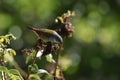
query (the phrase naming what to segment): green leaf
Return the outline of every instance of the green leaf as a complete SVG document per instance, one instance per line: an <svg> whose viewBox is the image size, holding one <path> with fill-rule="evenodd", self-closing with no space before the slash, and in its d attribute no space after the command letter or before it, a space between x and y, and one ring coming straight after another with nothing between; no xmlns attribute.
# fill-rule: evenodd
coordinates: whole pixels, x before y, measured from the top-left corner
<svg viewBox="0 0 120 80"><path fill-rule="evenodd" d="M14 75L12 75L13 80L16 80L14 79L19 80L24 80L18 70L14 69L10 69L9 72Z"/></svg>
<svg viewBox="0 0 120 80"><path fill-rule="evenodd" d="M60 71L61 71L58 67L56 70L56 76L59 77L60 77Z"/></svg>
<svg viewBox="0 0 120 80"><path fill-rule="evenodd" d="M32 56L27 56L26 59L25 63L27 64L32 60Z"/></svg>
<svg viewBox="0 0 120 80"><path fill-rule="evenodd" d="M0 48L0 56L4 55L3 54L3 48Z"/></svg>
<svg viewBox="0 0 120 80"><path fill-rule="evenodd" d="M6 62L11 62L11 64L14 60L13 56L12 56L6 52L5 51L4 57Z"/></svg>
<svg viewBox="0 0 120 80"><path fill-rule="evenodd" d="M14 75L10 75L8 79L9 80L24 80L22 79L18 76Z"/></svg>
<svg viewBox="0 0 120 80"><path fill-rule="evenodd" d="M3 43L4 41L4 36L0 36L0 43Z"/></svg>
<svg viewBox="0 0 120 80"><path fill-rule="evenodd" d="M8 54L8 53L7 49L4 49L4 54Z"/></svg>
<svg viewBox="0 0 120 80"><path fill-rule="evenodd" d="M46 70L42 69L39 69L38 72L38 74L45 74L45 76L43 76L43 80L53 80L53 76Z"/></svg>
<svg viewBox="0 0 120 80"><path fill-rule="evenodd" d="M38 69L39 69L37 64L32 64L28 66L28 71L31 73L37 73Z"/></svg>
<svg viewBox="0 0 120 80"><path fill-rule="evenodd" d="M33 48L32 53L28 53L30 54L28 56L27 54L26 61L25 60L26 64L30 63L32 60L33 62L33 60L36 55L35 56L36 52Z"/></svg>
<svg viewBox="0 0 120 80"><path fill-rule="evenodd" d="M29 79L32 80L41 80L39 76L40 75L34 74L30 74Z"/></svg>
<svg viewBox="0 0 120 80"><path fill-rule="evenodd" d="M5 42L8 44L10 44L10 39L6 38L5 37Z"/></svg>
<svg viewBox="0 0 120 80"><path fill-rule="evenodd" d="M10 40L12 39L15 40L17 38L12 34L10 33L4 36Z"/></svg>
<svg viewBox="0 0 120 80"><path fill-rule="evenodd" d="M4 43L9 44L10 44L11 39L14 39L15 41L16 37L12 34L8 34L4 36L0 36L0 43L6 42Z"/></svg>
<svg viewBox="0 0 120 80"><path fill-rule="evenodd" d="M0 71L2 71L6 73L10 73L9 72L7 68L3 66L0 66Z"/></svg>
<svg viewBox="0 0 120 80"><path fill-rule="evenodd" d="M10 48L8 48L7 51L9 54L13 56L16 55L16 51Z"/></svg>
<svg viewBox="0 0 120 80"><path fill-rule="evenodd" d="M48 54L47 56L46 54L46 60L49 62L55 63L55 59L54 61L52 54Z"/></svg>
<svg viewBox="0 0 120 80"><path fill-rule="evenodd" d="M11 33L9 34L11 39L16 40L16 37L12 34Z"/></svg>
<svg viewBox="0 0 120 80"><path fill-rule="evenodd" d="M2 66L0 66L0 73L2 71L6 73L7 80L24 80L20 74L18 70L14 69L12 69L8 70L6 67Z"/></svg>
<svg viewBox="0 0 120 80"><path fill-rule="evenodd" d="M50 74L44 77L46 78L43 80L53 80L53 75Z"/></svg>

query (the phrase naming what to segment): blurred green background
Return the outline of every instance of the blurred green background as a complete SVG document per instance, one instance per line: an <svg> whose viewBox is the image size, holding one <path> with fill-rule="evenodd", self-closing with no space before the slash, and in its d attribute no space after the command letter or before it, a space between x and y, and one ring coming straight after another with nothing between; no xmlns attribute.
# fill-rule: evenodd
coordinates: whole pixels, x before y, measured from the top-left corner
<svg viewBox="0 0 120 80"><path fill-rule="evenodd" d="M54 23L56 16L60 16L68 10L72 10L76 13L75 17L72 18L72 22L75 28L75 31L72 38L69 39L64 42L64 51L60 54L62 54L60 61L63 68L64 74L66 80L74 80L72 79L79 80L120 80L119 73L120 75L120 0L0 0L0 35L4 35L8 33L9 32L13 33L17 38L18 39L13 42L12 41L11 47L17 51L17 55L15 58L23 69L26 68L25 61L25 57L21 52L22 49L27 48L31 48L35 43L37 39L35 34L32 32L26 29L26 26L31 25L42 28L53 27L49 25L51 25Z"/></svg>

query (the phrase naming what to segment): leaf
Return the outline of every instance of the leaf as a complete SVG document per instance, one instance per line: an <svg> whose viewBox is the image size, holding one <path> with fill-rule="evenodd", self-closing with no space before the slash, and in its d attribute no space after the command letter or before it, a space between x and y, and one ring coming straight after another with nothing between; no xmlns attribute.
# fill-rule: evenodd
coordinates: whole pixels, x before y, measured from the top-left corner
<svg viewBox="0 0 120 80"><path fill-rule="evenodd" d="M27 55L26 59L25 63L26 61L26 64L30 63L34 58L36 55L35 56L36 52L34 49L33 49L31 53L28 54L30 55Z"/></svg>
<svg viewBox="0 0 120 80"><path fill-rule="evenodd" d="M14 56L15 54L16 56L16 51L10 48L8 48L7 51L9 54Z"/></svg>
<svg viewBox="0 0 120 80"><path fill-rule="evenodd" d="M0 48L0 56L4 55L3 54L3 48Z"/></svg>
<svg viewBox="0 0 120 80"><path fill-rule="evenodd" d="M18 70L14 69L10 69L9 72L12 74L21 76L20 75L20 74Z"/></svg>
<svg viewBox="0 0 120 80"><path fill-rule="evenodd" d="M6 38L5 37L5 42L8 44L10 44L10 39Z"/></svg>
<svg viewBox="0 0 120 80"><path fill-rule="evenodd" d="M4 55L5 61L10 62L12 63L14 60L13 56L12 56L6 52L5 53Z"/></svg>
<svg viewBox="0 0 120 80"><path fill-rule="evenodd" d="M34 74L30 74L29 79L32 80L41 80L39 76L40 75Z"/></svg>
<svg viewBox="0 0 120 80"><path fill-rule="evenodd" d="M18 70L14 69L10 69L9 71L12 75L13 73L13 78L16 78L13 80L24 80Z"/></svg>
<svg viewBox="0 0 120 80"><path fill-rule="evenodd" d="M14 69L12 69L8 70L6 67L2 66L0 66L0 71L2 71L6 73L7 79L8 80L24 80L20 74L18 70Z"/></svg>
<svg viewBox="0 0 120 80"><path fill-rule="evenodd" d="M10 77L6 79L11 80L24 80L22 79L18 76L10 74L12 75L8 76Z"/></svg>
<svg viewBox="0 0 120 80"><path fill-rule="evenodd" d="M12 39L15 40L16 40L16 37L12 34L11 33L9 34Z"/></svg>
<svg viewBox="0 0 120 80"><path fill-rule="evenodd" d="M0 71L2 71L6 73L9 73L7 68L3 66L0 66Z"/></svg>
<svg viewBox="0 0 120 80"><path fill-rule="evenodd" d="M53 80L53 75L50 74L44 77L46 78L43 80Z"/></svg>
<svg viewBox="0 0 120 80"><path fill-rule="evenodd" d="M12 39L15 40L17 38L12 34L10 33L4 36L10 40Z"/></svg>
<svg viewBox="0 0 120 80"><path fill-rule="evenodd" d="M56 76L59 77L60 77L60 71L61 71L58 67L56 70Z"/></svg>
<svg viewBox="0 0 120 80"><path fill-rule="evenodd" d="M4 41L4 37L2 36L0 36L0 43L3 43Z"/></svg>
<svg viewBox="0 0 120 80"><path fill-rule="evenodd" d="M64 21L62 17L58 17L58 19L62 22L60 23L64 23Z"/></svg>
<svg viewBox="0 0 120 80"><path fill-rule="evenodd" d="M31 57L30 55L26 57L26 59L25 63L28 64L32 59L32 55Z"/></svg>
<svg viewBox="0 0 120 80"><path fill-rule="evenodd" d="M49 62L55 63L55 59L54 61L52 54L48 54L47 56L46 54L46 60Z"/></svg>
<svg viewBox="0 0 120 80"><path fill-rule="evenodd" d="M39 69L37 73L44 74L42 73L49 74L48 71L47 71L43 69Z"/></svg>
<svg viewBox="0 0 120 80"><path fill-rule="evenodd" d="M39 58L42 56L43 52L43 50L39 50L37 53L36 57L40 57Z"/></svg>
<svg viewBox="0 0 120 80"><path fill-rule="evenodd" d="M0 36L0 43L6 42L4 43L9 44L10 44L10 40L13 39L15 40L17 38L12 34L8 34L4 36Z"/></svg>
<svg viewBox="0 0 120 80"><path fill-rule="evenodd" d="M31 73L37 73L38 69L39 69L37 64L32 64L28 66L28 71Z"/></svg>
<svg viewBox="0 0 120 80"><path fill-rule="evenodd" d="M53 76L46 70L42 69L39 69L38 72L38 74L48 74L46 75L45 75L43 80L53 80Z"/></svg>

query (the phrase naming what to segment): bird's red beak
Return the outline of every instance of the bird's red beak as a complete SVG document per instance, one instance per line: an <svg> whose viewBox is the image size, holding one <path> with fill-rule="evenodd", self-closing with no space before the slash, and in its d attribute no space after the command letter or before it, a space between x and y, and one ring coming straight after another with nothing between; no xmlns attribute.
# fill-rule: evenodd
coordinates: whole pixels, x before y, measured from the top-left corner
<svg viewBox="0 0 120 80"><path fill-rule="evenodd" d="M39 29L37 28L28 26L27 28L31 30L36 31Z"/></svg>

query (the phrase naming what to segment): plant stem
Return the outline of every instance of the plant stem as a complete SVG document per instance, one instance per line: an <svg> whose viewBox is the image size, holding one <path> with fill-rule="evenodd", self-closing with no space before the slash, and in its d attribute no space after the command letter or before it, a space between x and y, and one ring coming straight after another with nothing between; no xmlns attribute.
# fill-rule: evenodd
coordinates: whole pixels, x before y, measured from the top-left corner
<svg viewBox="0 0 120 80"><path fill-rule="evenodd" d="M33 58L32 64L34 64L36 60L36 57L38 50L35 52L35 54ZM26 80L29 80L29 78L31 71L28 71L28 73L26 77Z"/></svg>
<svg viewBox="0 0 120 80"><path fill-rule="evenodd" d="M4 57L4 53L5 49L3 49L3 53L0 59L0 62L1 66L5 66ZM1 73L2 77L2 80L6 80L5 76L5 72L2 71Z"/></svg>
<svg viewBox="0 0 120 80"><path fill-rule="evenodd" d="M1 75L2 73L2 80L7 80L5 78L5 74L2 70Z"/></svg>
<svg viewBox="0 0 120 80"><path fill-rule="evenodd" d="M54 80L57 80L57 76L56 72L59 65L59 61L60 53L62 47L62 43L60 46L60 50L59 48L56 58L55 68L54 72L53 76L54 74Z"/></svg>
<svg viewBox="0 0 120 80"><path fill-rule="evenodd" d="M13 64L16 69L19 70L19 71L24 78L26 77L27 73L22 69L20 67L16 61L14 61Z"/></svg>

